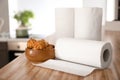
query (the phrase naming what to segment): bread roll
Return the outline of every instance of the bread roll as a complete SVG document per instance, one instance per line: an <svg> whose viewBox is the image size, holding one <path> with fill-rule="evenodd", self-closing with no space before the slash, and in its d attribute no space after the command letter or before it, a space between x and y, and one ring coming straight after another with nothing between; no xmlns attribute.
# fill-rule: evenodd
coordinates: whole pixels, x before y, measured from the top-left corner
<svg viewBox="0 0 120 80"><path fill-rule="evenodd" d="M28 60L34 63L38 63L43 62L49 59L54 59L55 57L55 52L54 45L48 44L45 40L41 40L37 41L33 39L30 39L27 44L27 47L25 51L25 54Z"/></svg>

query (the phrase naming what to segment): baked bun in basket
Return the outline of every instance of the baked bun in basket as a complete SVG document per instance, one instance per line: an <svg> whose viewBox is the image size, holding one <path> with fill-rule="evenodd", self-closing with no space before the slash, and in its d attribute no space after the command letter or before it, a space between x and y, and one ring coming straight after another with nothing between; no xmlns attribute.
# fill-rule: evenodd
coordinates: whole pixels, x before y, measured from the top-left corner
<svg viewBox="0 0 120 80"><path fill-rule="evenodd" d="M27 47L25 51L25 54L28 60L34 63L38 63L43 62L49 59L54 59L55 57L55 52L54 45L50 44L43 39L42 40L38 40L38 41L34 39L30 38L32 39L28 40L27 45Z"/></svg>

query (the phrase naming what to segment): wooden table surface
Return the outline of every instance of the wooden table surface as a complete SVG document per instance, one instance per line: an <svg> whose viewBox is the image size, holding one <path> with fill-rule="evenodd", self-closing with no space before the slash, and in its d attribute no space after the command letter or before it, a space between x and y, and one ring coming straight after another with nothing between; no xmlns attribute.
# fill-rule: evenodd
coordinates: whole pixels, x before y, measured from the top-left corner
<svg viewBox="0 0 120 80"><path fill-rule="evenodd" d="M112 75L112 73L111 69L107 69L103 70L95 71L93 73L86 77L82 77L75 75L70 74L62 72L49 69L40 67L33 66L25 57L24 53L23 55L22 55L7 65L0 70L0 79L7 80L116 80L114 79L114 75Z"/></svg>
<svg viewBox="0 0 120 80"><path fill-rule="evenodd" d="M0 80L120 80L120 54L117 53L117 51L115 55L114 53L114 59L113 59L111 64L109 68L108 69L100 70L96 70L94 71L89 75L85 77L75 75L66 73L60 71L56 71L54 70L41 67L38 67L34 66L26 59L24 54L20 56L2 68L0 70Z"/></svg>

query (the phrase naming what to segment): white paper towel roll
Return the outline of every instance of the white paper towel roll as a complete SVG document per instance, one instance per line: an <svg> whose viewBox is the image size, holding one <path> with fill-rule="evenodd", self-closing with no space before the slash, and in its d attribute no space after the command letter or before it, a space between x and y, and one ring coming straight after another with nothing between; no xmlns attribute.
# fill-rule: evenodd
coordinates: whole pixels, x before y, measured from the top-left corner
<svg viewBox="0 0 120 80"><path fill-rule="evenodd" d="M101 40L102 30L101 32L102 28L102 9L100 8L75 8L75 29L74 34L75 38L87 39L94 40Z"/></svg>
<svg viewBox="0 0 120 80"><path fill-rule="evenodd" d="M84 40L83 40L68 38L63 38L58 40L57 41L55 47L56 54L55 52L55 54L56 58L64 60L69 61L80 64L84 64L85 65L97 67L102 68L107 68L109 65L110 64L112 55L111 56L112 50L110 43L101 41Z"/></svg>
<svg viewBox="0 0 120 80"><path fill-rule="evenodd" d="M63 37L74 37L74 8L55 8L55 33L46 37L45 40L46 40L50 43L55 44L56 40Z"/></svg>
<svg viewBox="0 0 120 80"><path fill-rule="evenodd" d="M55 26L56 30L55 28L56 34L56 38L59 39L57 38L68 37L74 37L74 8L56 8L55 11Z"/></svg>
<svg viewBox="0 0 120 80"><path fill-rule="evenodd" d="M55 59L51 59L46 61L42 63L36 64L32 63L34 64L32 65L39 66L52 69L61 71L73 74L82 76L86 76L92 72L94 70L98 68L107 68L109 65L111 61L112 53L111 55L112 50L111 52L111 47L110 43L105 42L101 41L82 40L67 38L64 38L57 40L55 47L56 53L55 53L57 58ZM60 59L57 59L58 58Z"/></svg>

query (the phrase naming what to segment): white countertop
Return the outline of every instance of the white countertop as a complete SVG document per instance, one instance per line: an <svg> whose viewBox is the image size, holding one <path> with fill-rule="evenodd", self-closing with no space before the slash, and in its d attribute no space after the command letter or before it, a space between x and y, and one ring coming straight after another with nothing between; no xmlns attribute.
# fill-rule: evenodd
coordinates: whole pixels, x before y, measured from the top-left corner
<svg viewBox="0 0 120 80"><path fill-rule="evenodd" d="M6 42L11 41L17 41L21 42L25 42L30 38L2 38L1 36L0 41L2 42L4 42L8 41Z"/></svg>
<svg viewBox="0 0 120 80"><path fill-rule="evenodd" d="M120 31L120 21L113 21L111 22L106 22L105 29L105 30L114 31Z"/></svg>
<svg viewBox="0 0 120 80"><path fill-rule="evenodd" d="M4 38L0 37L0 41L3 42L12 42L10 41L19 42L26 42L31 38ZM37 38L37 40L40 40L42 38Z"/></svg>

